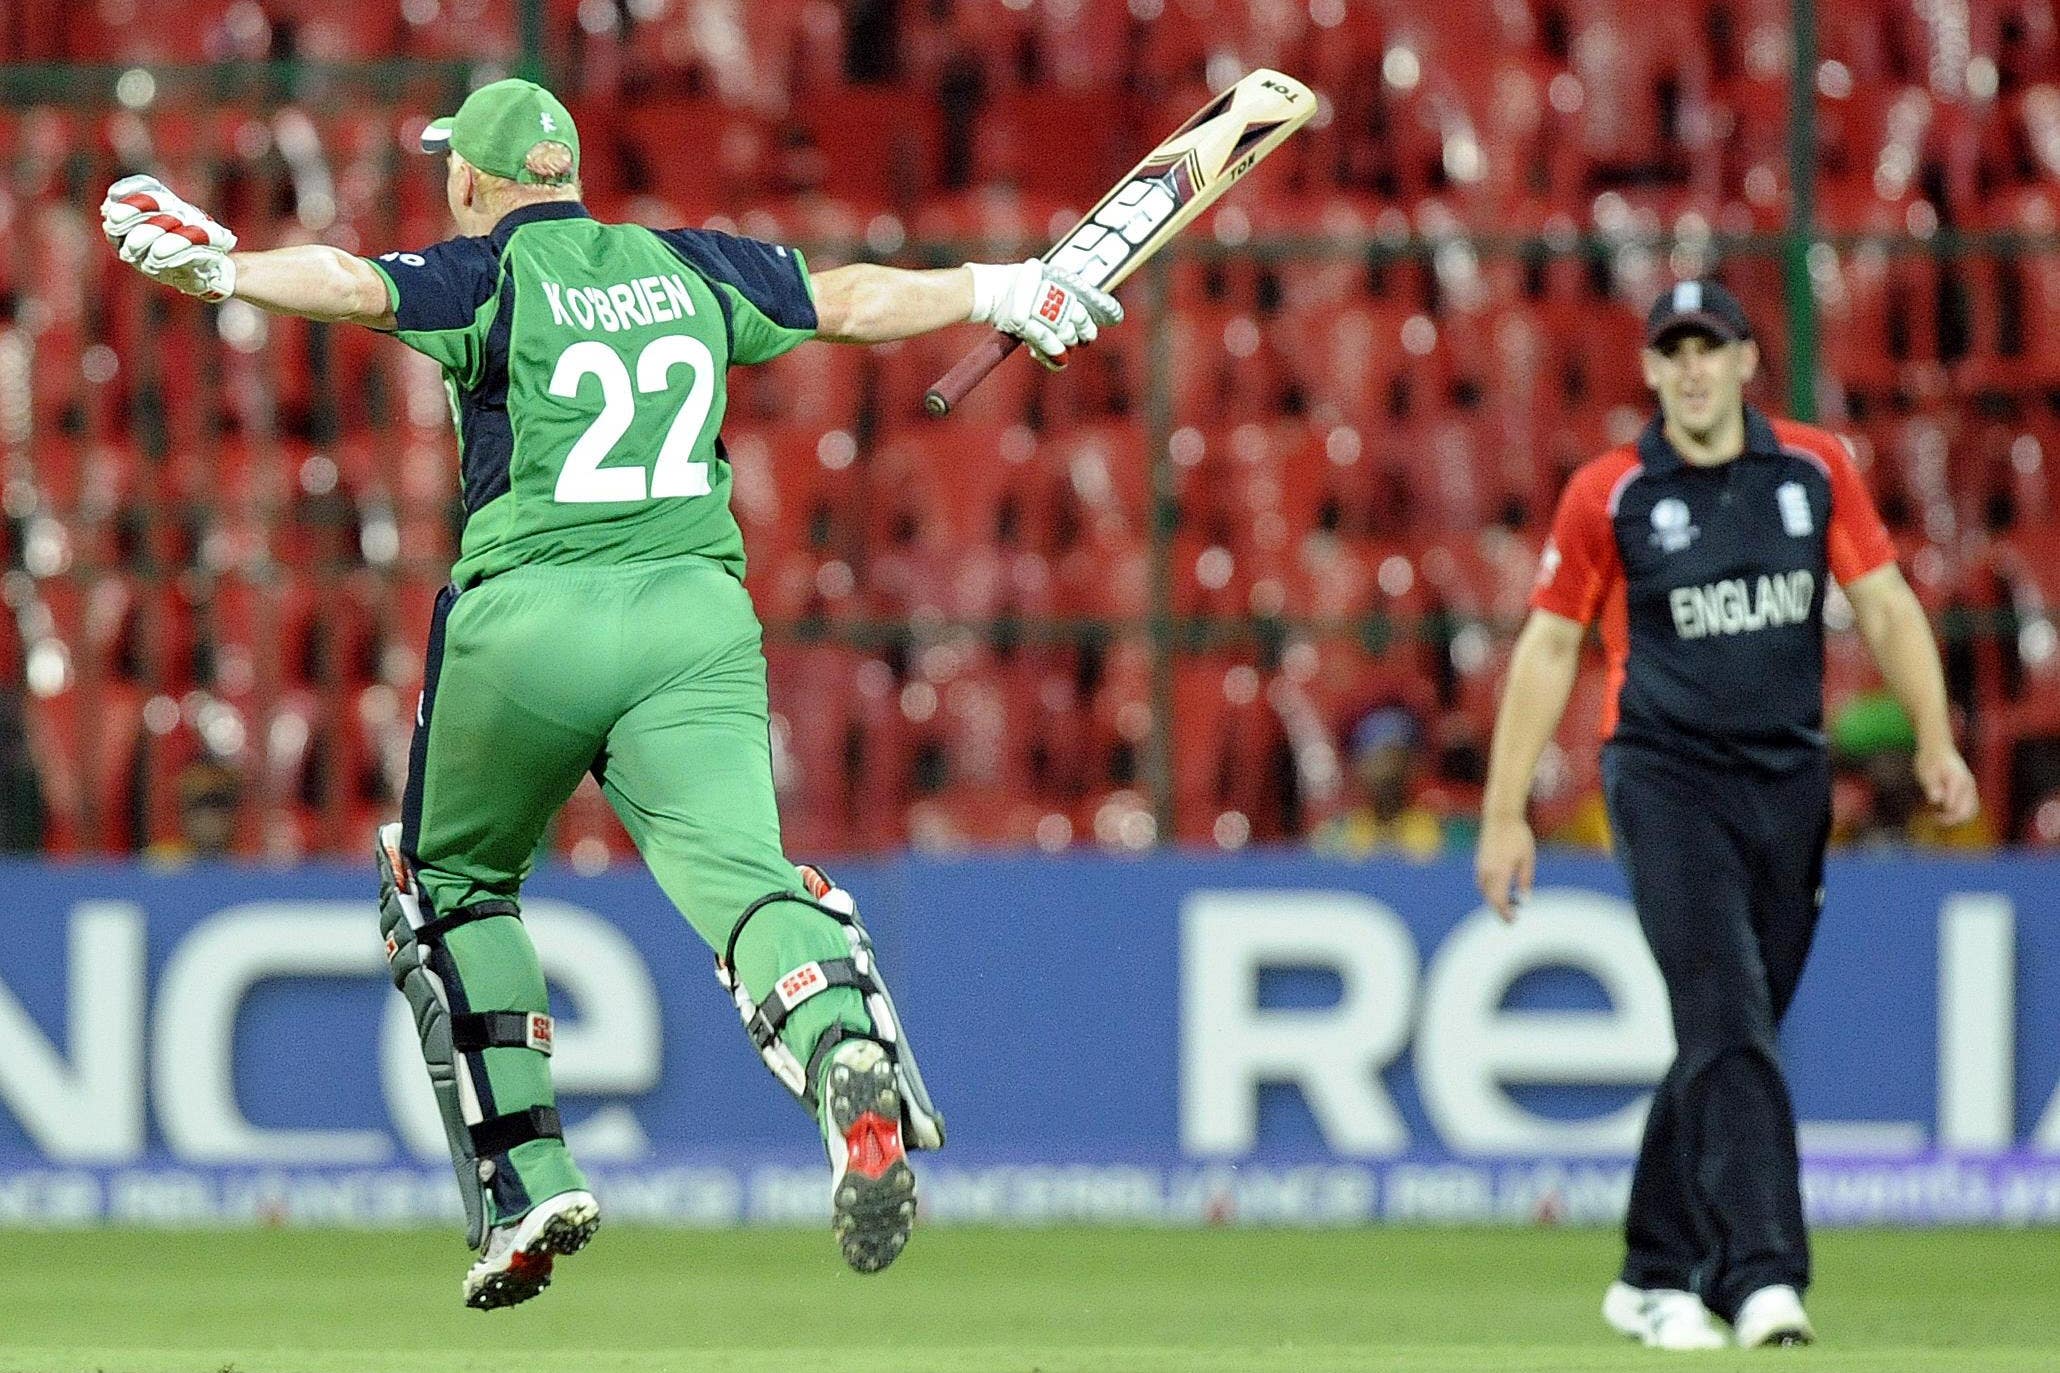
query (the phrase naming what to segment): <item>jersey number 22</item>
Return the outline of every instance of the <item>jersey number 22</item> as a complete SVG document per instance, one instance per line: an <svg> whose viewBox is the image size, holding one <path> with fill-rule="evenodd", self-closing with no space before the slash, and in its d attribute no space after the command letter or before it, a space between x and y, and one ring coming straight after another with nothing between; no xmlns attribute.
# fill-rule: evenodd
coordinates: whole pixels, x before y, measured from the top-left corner
<svg viewBox="0 0 2060 1373"><path fill-rule="evenodd" d="M615 349L595 339L569 345L557 362L548 388L551 395L573 400L588 374L600 379L603 409L574 443L560 471L553 496L558 503L633 502L653 498L710 495L709 463L690 459L713 405L716 365L707 344L689 336L667 335L653 340L640 351L635 364L635 393L649 394L669 391L671 370L684 363L692 373L688 394L666 432L655 463L648 474L643 466L602 467L602 463L635 422L636 401L629 367Z"/></svg>

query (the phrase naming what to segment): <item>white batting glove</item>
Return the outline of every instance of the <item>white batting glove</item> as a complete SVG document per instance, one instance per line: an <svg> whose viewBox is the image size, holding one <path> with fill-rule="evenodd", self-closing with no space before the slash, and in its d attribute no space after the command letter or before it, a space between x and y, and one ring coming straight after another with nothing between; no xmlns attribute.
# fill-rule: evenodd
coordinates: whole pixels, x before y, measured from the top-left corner
<svg viewBox="0 0 2060 1373"><path fill-rule="evenodd" d="M131 176L110 186L101 206L103 232L123 259L152 279L204 300L219 301L233 293L236 269L227 254L237 245L235 234L150 176Z"/></svg>
<svg viewBox="0 0 2060 1373"><path fill-rule="evenodd" d="M992 324L996 329L1024 340L1047 366L1056 366L1069 346L1094 340L1100 327L1120 323L1124 316L1121 304L1110 294L1034 258L1019 264L967 264L973 276L974 302L971 320Z"/></svg>

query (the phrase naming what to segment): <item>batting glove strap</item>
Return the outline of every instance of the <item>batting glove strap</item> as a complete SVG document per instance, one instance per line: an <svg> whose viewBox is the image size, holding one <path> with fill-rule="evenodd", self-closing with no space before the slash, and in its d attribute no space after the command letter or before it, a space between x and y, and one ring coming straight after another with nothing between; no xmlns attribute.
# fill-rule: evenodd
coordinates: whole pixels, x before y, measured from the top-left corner
<svg viewBox="0 0 2060 1373"><path fill-rule="evenodd" d="M210 248L179 249L177 262L159 265L149 254L137 266L146 276L190 296L212 303L224 301L234 294L236 275L235 263L226 253Z"/></svg>
<svg viewBox="0 0 2060 1373"><path fill-rule="evenodd" d="M1003 264L969 263L967 267L972 276L973 305L969 320L976 323L995 323L1017 275L1027 264Z"/></svg>

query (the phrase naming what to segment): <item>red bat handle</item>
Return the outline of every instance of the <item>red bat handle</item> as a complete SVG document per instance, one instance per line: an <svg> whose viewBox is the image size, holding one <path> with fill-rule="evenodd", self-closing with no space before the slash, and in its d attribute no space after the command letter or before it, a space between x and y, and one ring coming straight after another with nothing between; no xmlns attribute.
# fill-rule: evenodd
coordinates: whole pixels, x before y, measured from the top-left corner
<svg viewBox="0 0 2060 1373"><path fill-rule="evenodd" d="M1016 337L995 331L968 352L925 393L924 406L930 416L940 418L950 413L972 389L1018 347L1021 341Z"/></svg>

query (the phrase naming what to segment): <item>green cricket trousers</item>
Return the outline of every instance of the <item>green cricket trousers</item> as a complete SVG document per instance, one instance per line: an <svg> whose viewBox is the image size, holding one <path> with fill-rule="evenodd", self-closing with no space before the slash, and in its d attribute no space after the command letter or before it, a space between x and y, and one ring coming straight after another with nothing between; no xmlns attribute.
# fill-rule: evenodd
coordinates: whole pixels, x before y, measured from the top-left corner
<svg viewBox="0 0 2060 1373"><path fill-rule="evenodd" d="M743 584L712 559L686 555L668 561L610 565L527 565L440 595L434 612L403 806L402 842L430 916L492 901L516 904L543 830L586 772L593 773L664 891L703 940L719 952L745 909L766 894L802 892L796 871L782 850L771 769L766 672L759 623ZM460 923L443 937L462 986L447 989L455 1010L547 1007L546 989L533 947L518 918ZM789 970L849 953L841 926L805 904L779 901L748 923L737 945L736 971L757 1001ZM494 1224L514 1219L539 1201L585 1184L559 1139L543 1138L516 1145L490 1186ZM554 1106L547 1057L520 1046L488 1047L471 1056L471 1085L486 1116ZM781 1037L805 1064L822 1032L839 1023L863 1033L871 1028L858 991L837 987L796 1008Z"/></svg>

